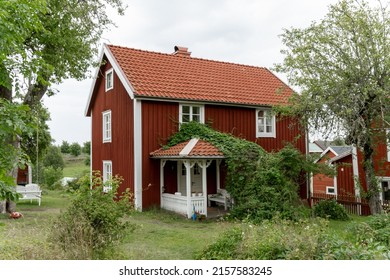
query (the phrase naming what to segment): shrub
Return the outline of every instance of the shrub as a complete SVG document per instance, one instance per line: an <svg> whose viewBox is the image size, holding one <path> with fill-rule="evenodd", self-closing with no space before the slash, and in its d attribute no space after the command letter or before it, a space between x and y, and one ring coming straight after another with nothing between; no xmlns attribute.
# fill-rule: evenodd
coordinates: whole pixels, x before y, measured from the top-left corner
<svg viewBox="0 0 390 280"><path fill-rule="evenodd" d="M61 249L65 251L70 259L97 259L106 258L115 246L119 244L127 232L133 228L129 223L123 220L126 214L129 214L133 208L130 193L116 194L121 180L117 175L111 180L105 183L111 185L111 190L104 192L102 179L99 173L95 171L92 181L92 189L91 187L89 175L80 179L80 188L68 209L64 212L54 224L51 236L53 240Z"/></svg>
<svg viewBox="0 0 390 280"><path fill-rule="evenodd" d="M75 142L71 144L69 150L71 155L75 156L76 157L80 155L82 150L81 145L76 142Z"/></svg>
<svg viewBox="0 0 390 280"><path fill-rule="evenodd" d="M218 240L196 256L196 259L209 260L227 260L236 259L237 255L237 251L242 241L243 237L243 231L239 228L234 228L229 230L222 235Z"/></svg>
<svg viewBox="0 0 390 280"><path fill-rule="evenodd" d="M334 199L330 199L326 200L322 200L315 205L313 209L314 215L318 217L327 218L335 220L346 220L350 219L344 207L336 202Z"/></svg>
<svg viewBox="0 0 390 280"><path fill-rule="evenodd" d="M389 249L381 243L371 239L364 242L357 242L356 238L344 239L334 233L329 233L327 220L320 218L296 221L284 220L276 216L273 220L265 221L258 225L243 224L241 229L237 228L228 232L222 236L214 243L207 247L198 257L202 259L227 259L276 260L353 260L376 259L390 259L390 254Z"/></svg>
<svg viewBox="0 0 390 280"><path fill-rule="evenodd" d="M375 215L370 217L370 220L364 223L357 224L352 230L357 240L360 244L367 244L371 242L377 242L386 247L390 250L390 215L385 213L386 214Z"/></svg>
<svg viewBox="0 0 390 280"><path fill-rule="evenodd" d="M49 189L54 189L61 188L61 183L60 185L59 180L63 177L63 173L62 169L58 169L51 166L48 166L44 171L44 181L46 185Z"/></svg>
<svg viewBox="0 0 390 280"><path fill-rule="evenodd" d="M55 146L50 146L47 151L45 156L43 160L43 165L46 167L52 167L56 169L63 169L65 166L65 164L61 153L59 148Z"/></svg>

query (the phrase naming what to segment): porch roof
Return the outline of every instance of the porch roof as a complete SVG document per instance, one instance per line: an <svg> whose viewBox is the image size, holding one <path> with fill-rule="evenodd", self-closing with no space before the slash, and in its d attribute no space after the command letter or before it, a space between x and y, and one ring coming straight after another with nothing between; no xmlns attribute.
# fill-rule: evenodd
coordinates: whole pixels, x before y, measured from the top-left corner
<svg viewBox="0 0 390 280"><path fill-rule="evenodd" d="M210 143L204 140L193 138L193 139L180 143L167 149L161 148L149 154L152 158L161 159L189 159L187 158L196 159L213 159L224 158L223 153L216 147Z"/></svg>

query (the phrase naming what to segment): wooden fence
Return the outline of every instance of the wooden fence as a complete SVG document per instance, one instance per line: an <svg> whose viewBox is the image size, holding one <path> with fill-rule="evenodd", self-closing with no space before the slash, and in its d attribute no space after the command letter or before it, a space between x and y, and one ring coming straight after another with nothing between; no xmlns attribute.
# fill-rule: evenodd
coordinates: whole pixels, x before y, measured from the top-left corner
<svg viewBox="0 0 390 280"><path fill-rule="evenodd" d="M355 196L339 195L333 195L318 193L312 193L310 199L310 203L311 207L312 207L320 201L322 200L331 199L335 199L339 204L343 205L346 210L349 214L361 215L362 216L367 216L371 214L370 211L368 202L366 199L354 197Z"/></svg>

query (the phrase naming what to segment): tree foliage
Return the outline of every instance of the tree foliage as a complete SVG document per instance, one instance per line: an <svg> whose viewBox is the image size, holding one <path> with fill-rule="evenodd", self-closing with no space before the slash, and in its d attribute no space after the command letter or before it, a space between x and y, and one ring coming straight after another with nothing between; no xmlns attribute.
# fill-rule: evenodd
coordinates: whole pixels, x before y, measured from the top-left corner
<svg viewBox="0 0 390 280"><path fill-rule="evenodd" d="M88 174L79 180L80 187L67 210L61 214L53 226L51 237L55 243L61 247L70 259L101 259L107 257L108 249L112 249L122 241L128 231L135 228L133 225L123 219L133 211L133 197L129 190L121 194L117 193L118 188L122 181L121 177L115 176L110 180L104 183L102 177L99 172L94 172L92 178ZM104 185L110 185L110 190L104 192Z"/></svg>
<svg viewBox="0 0 390 280"><path fill-rule="evenodd" d="M114 7L119 14L123 14L124 8L121 0L30 0L16 1L2 0L0 7L0 58L0 97L12 100L12 86L26 104L32 105L40 100L46 93L51 94L55 92L50 88L52 84L59 83L63 80L69 78L81 79L85 78L97 52L97 48L102 32L113 26L113 22L107 13L106 7Z"/></svg>
<svg viewBox="0 0 390 280"><path fill-rule="evenodd" d="M76 157L80 155L82 151L81 145L76 142L75 142L70 145L70 154Z"/></svg>
<svg viewBox="0 0 390 280"><path fill-rule="evenodd" d="M16 169L19 166L23 167L28 161L28 157L24 150L18 148L19 139L19 135L32 133L33 129L30 120L29 107L22 105L14 104L0 98L0 199L10 199L14 200L17 198L9 187L15 184L11 171Z"/></svg>
<svg viewBox="0 0 390 280"><path fill-rule="evenodd" d="M287 113L299 114L307 126L313 130L338 135L344 131L349 143L354 144L363 150L365 158L364 164L369 191L371 212L375 213L380 212L379 196L375 179L372 156L377 142L376 136L390 125L383 120L390 108L390 23L389 11L385 6L371 7L364 1L356 0L343 0L334 5L330 6L328 14L319 22L315 22L305 29L292 28L284 31L281 37L286 49L281 52L285 55L284 63L276 66L277 71L287 73L290 85L298 87L301 93L294 96L292 102L293 106L286 109Z"/></svg>

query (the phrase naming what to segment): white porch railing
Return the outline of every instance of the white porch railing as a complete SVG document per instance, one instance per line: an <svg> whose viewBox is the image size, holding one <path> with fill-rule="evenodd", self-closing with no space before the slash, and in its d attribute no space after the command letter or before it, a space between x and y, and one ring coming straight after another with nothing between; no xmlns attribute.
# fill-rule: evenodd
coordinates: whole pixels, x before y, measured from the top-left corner
<svg viewBox="0 0 390 280"><path fill-rule="evenodd" d="M203 215L207 215L207 205L205 202L205 196L192 196L190 201L191 205L191 213L187 213L188 209L187 204L187 197L185 196L171 194L167 193L163 193L161 199L162 197L161 204L161 208L181 214L186 215L190 218L192 214L194 207L196 212Z"/></svg>

